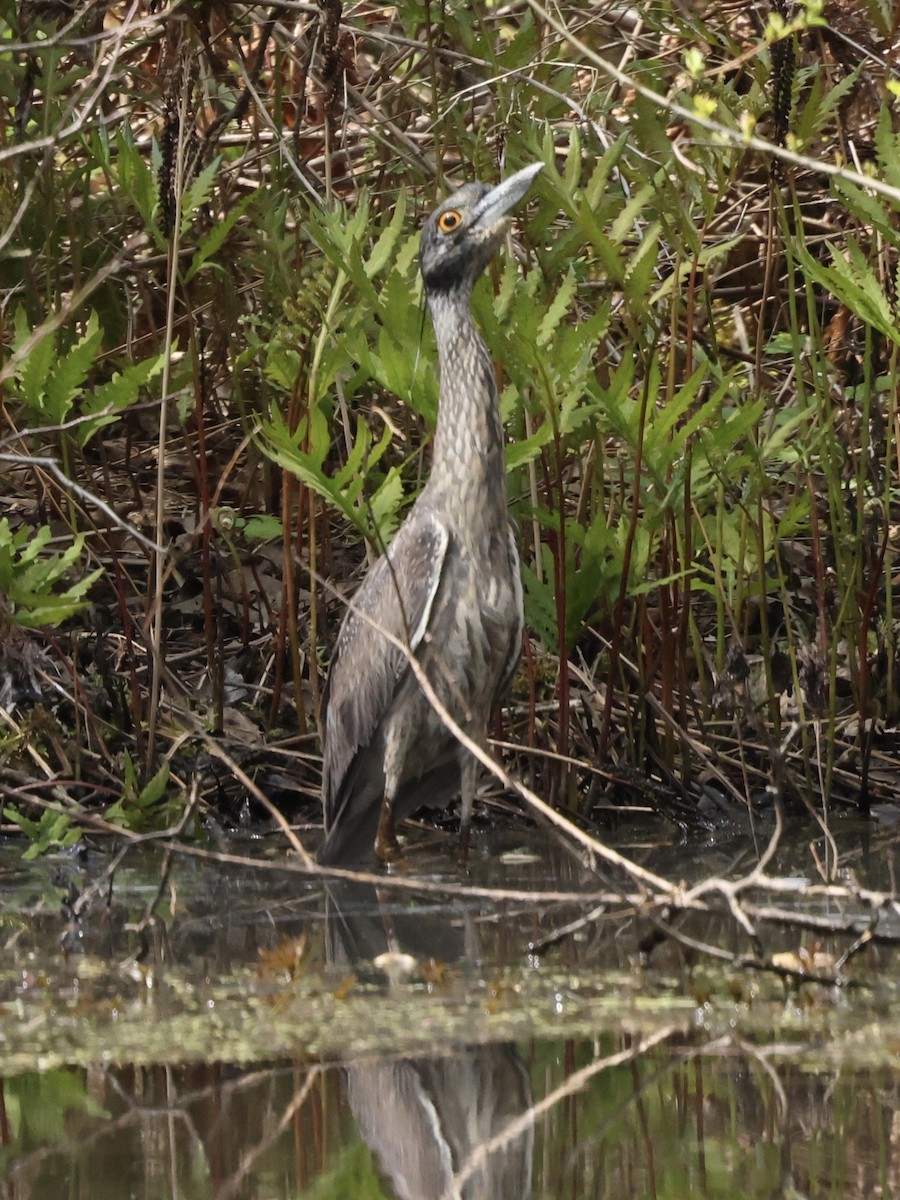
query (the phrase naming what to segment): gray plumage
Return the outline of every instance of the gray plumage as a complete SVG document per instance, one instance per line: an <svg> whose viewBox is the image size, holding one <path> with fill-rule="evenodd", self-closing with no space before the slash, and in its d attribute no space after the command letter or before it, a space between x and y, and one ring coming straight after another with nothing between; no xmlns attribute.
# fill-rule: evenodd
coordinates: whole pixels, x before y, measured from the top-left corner
<svg viewBox="0 0 900 1200"><path fill-rule="evenodd" d="M431 475L386 553L372 567L354 598L339 633L323 698L322 719L324 738L323 798L326 838L317 857L322 864L350 864L375 855L386 861L399 855L393 824L423 806L441 806L461 796L461 840L465 848L477 777L477 762L447 729L420 688L406 655L379 632L382 628L410 647L443 705L469 736L483 744L491 709L512 678L520 653L523 622L519 558L508 520L503 430L492 362L469 311L472 287L500 246L509 223L507 213L524 196L542 166L531 165L493 189L471 182L446 200L427 220L421 236L420 263L437 343L440 368L440 394Z"/></svg>

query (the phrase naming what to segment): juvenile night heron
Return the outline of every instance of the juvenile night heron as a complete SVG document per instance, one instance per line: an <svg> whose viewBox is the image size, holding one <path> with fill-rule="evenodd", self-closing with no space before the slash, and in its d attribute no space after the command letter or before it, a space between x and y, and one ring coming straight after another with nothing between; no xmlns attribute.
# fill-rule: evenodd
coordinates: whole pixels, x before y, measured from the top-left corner
<svg viewBox="0 0 900 1200"><path fill-rule="evenodd" d="M542 166L534 163L492 189L470 182L447 199L428 219L421 234L420 264L437 343L440 371L440 397L430 477L387 551L368 572L341 626L323 698L322 717L324 732L323 800L326 837L317 857L322 864L350 864L375 855L387 862L399 856L394 822L425 806L439 806L461 797L461 847L465 854L477 775L477 761L447 728L419 685L406 654L379 631L388 631L414 655L442 705L471 739L483 744L492 707L511 679L520 653L523 626L522 595L518 555L508 520L503 431L493 365L469 310L472 287L496 253L509 226L508 212L523 198Z"/></svg>

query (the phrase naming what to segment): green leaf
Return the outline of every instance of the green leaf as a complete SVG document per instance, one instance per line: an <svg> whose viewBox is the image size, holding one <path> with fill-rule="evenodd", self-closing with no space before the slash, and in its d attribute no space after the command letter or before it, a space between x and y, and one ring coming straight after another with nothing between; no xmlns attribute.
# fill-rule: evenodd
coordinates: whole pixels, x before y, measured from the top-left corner
<svg viewBox="0 0 900 1200"><path fill-rule="evenodd" d="M209 164L193 178L183 195L181 206L181 231L182 235L188 232L195 210L207 202L221 161L221 156L215 156Z"/></svg>
<svg viewBox="0 0 900 1200"><path fill-rule="evenodd" d="M571 266L562 281L553 300L547 309L540 323L537 335L537 345L543 348L547 346L552 338L558 326L568 312L577 287L577 282L574 270Z"/></svg>
<svg viewBox="0 0 900 1200"><path fill-rule="evenodd" d="M231 231L255 199L255 195L251 192L246 196L220 220L216 222L201 240L195 252L185 277L185 284L190 283L209 260L221 248Z"/></svg>
<svg viewBox="0 0 900 1200"><path fill-rule="evenodd" d="M262 427L260 435L265 452L283 469L288 471L341 512L365 537L371 533L365 509L357 507L342 487L326 474L317 455L301 449L297 438L290 433L279 415Z"/></svg>
<svg viewBox="0 0 900 1200"><path fill-rule="evenodd" d="M51 535L49 527L43 526L33 531L25 528L13 534L5 517L0 522L0 588L6 593L14 623L26 627L35 627L57 624L72 615L84 606L86 593L104 572L102 568L81 577L67 587L58 587L62 577L81 564L86 536L79 534L62 554L56 555L43 553Z"/></svg>
<svg viewBox="0 0 900 1200"><path fill-rule="evenodd" d="M622 245L633 233L633 226L641 217L654 198L654 184L647 183L633 194L626 204L621 208L611 226L611 236L615 244Z"/></svg>
<svg viewBox="0 0 900 1200"><path fill-rule="evenodd" d="M45 385L52 365L56 359L56 338L51 334L47 334L32 348L19 373L19 377L24 401L30 410L29 420L44 421L46 412L45 399Z"/></svg>
<svg viewBox="0 0 900 1200"><path fill-rule="evenodd" d="M39 826L38 822L27 817L12 805L4 807L3 812L4 817L16 825L29 839L33 840L37 838L39 830Z"/></svg>
<svg viewBox="0 0 900 1200"><path fill-rule="evenodd" d="M170 775L170 765L166 762L160 769L148 782L139 794L138 803L142 808L150 808L156 805L165 795Z"/></svg>
<svg viewBox="0 0 900 1200"><path fill-rule="evenodd" d="M553 579L553 568L551 560L543 582L539 578L528 562L522 564L522 570L526 624L553 653L558 651L558 623L556 603L552 584L546 581ZM544 548L549 556L549 547Z"/></svg>
<svg viewBox="0 0 900 1200"><path fill-rule="evenodd" d="M583 165L582 146L577 124L573 123L569 135L569 143L565 163L563 181L566 189L570 194L574 192L580 182Z"/></svg>
<svg viewBox="0 0 900 1200"><path fill-rule="evenodd" d="M367 278L371 279L382 273L393 255L404 226L406 213L406 193L402 189L398 192L393 214L387 226L383 229L365 263L365 271Z"/></svg>
<svg viewBox="0 0 900 1200"><path fill-rule="evenodd" d="M136 770L130 756L125 755L122 797L108 808L104 815L107 821L136 833L149 832L164 828L169 824L173 816L174 801L171 805L166 799L170 777L170 766L167 762L142 788L138 790Z"/></svg>
<svg viewBox="0 0 900 1200"><path fill-rule="evenodd" d="M851 96L857 87L862 69L862 63L835 82L831 74L826 72L823 64L818 64L806 94L806 99L793 124L793 133L800 148L807 146L838 110L847 97Z"/></svg>
<svg viewBox="0 0 900 1200"><path fill-rule="evenodd" d="M77 435L80 446L85 446L98 430L114 422L121 412L136 402L143 387L163 369L165 355L161 354L130 365L120 372L116 372L110 380L94 389L85 399L79 408L82 415L97 414L95 419L83 422L78 426Z"/></svg>
<svg viewBox="0 0 900 1200"><path fill-rule="evenodd" d="M392 467L383 482L373 495L370 504L372 517L378 531L381 542L385 545L390 542L399 524L399 512L405 497L402 478L397 468Z"/></svg>
<svg viewBox="0 0 900 1200"><path fill-rule="evenodd" d="M22 856L24 861L32 861L48 851L69 847L81 839L81 830L70 828L72 819L69 814L50 809L44 810L37 821L28 818L12 805L3 810L6 817L20 828L30 842Z"/></svg>
<svg viewBox="0 0 900 1200"><path fill-rule="evenodd" d="M125 196L138 210L147 229L158 245L163 243L156 221L156 210L158 195L156 180L140 150L136 146L130 130L126 128L116 136L116 173L120 187Z"/></svg>
<svg viewBox="0 0 900 1200"><path fill-rule="evenodd" d="M832 181L832 187L850 212L862 221L868 224L890 243L897 246L900 241L894 223L893 213L884 203L883 197L877 197L859 187L850 181L836 176Z"/></svg>
<svg viewBox="0 0 900 1200"><path fill-rule="evenodd" d="M885 179L895 187L900 187L900 135L894 129L890 107L886 104L881 108L876 128L875 141L879 164ZM895 211L900 207L896 201L890 201Z"/></svg>
<svg viewBox="0 0 900 1200"><path fill-rule="evenodd" d="M627 301L633 312L642 313L647 311L647 298L650 293L658 256L660 227L658 223L653 223L644 230L640 243L625 267L624 288Z"/></svg>
<svg viewBox="0 0 900 1200"><path fill-rule="evenodd" d="M873 268L869 265L854 239L848 238L846 247L847 259L840 248L831 243L826 243L832 255L832 267L823 266L801 245L797 247L798 256L807 275L844 303L855 314L896 344L900 344L900 334L892 307Z"/></svg>
<svg viewBox="0 0 900 1200"><path fill-rule="evenodd" d="M610 188L610 177L619 160L626 145L628 137L628 133L623 133L609 148L597 162L589 180L584 189L584 195L589 205L596 209L600 207L604 199L608 195Z"/></svg>
<svg viewBox="0 0 900 1200"><path fill-rule="evenodd" d="M90 371L100 351L103 335L96 313L91 312L85 332L62 357L58 357L56 339L51 335L44 336L32 350L19 373L23 399L30 411L30 419L43 423L62 424L70 417L75 400L80 394ZM30 335L17 319L17 334Z"/></svg>
<svg viewBox="0 0 900 1200"><path fill-rule="evenodd" d="M243 536L247 539L262 542L280 540L283 536L283 528L281 520L273 516L265 514L257 514L244 520L242 528Z"/></svg>
<svg viewBox="0 0 900 1200"><path fill-rule="evenodd" d="M367 195L363 192L352 212L341 206L332 211L319 210L310 212L307 219L307 232L326 258L336 269L339 276L350 280L369 310L374 313L382 313L381 304L377 293L367 273L360 248L368 238L370 208Z"/></svg>

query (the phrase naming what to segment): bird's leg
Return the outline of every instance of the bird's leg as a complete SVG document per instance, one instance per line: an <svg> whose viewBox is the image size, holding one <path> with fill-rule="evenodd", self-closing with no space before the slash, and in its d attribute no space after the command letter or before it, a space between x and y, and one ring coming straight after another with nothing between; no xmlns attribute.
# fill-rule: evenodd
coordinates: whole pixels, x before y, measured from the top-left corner
<svg viewBox="0 0 900 1200"><path fill-rule="evenodd" d="M401 741L393 729L386 739L384 770L384 788L374 848L377 858L384 863L396 862L403 855L396 835L395 826L395 800L400 784L400 765L403 755Z"/></svg>
<svg viewBox="0 0 900 1200"><path fill-rule="evenodd" d="M458 861L462 867L466 865L468 856L470 824L473 810L477 777L478 762L475 757L467 752L461 765L460 776L461 809L460 818L460 830L458 854Z"/></svg>
<svg viewBox="0 0 900 1200"><path fill-rule="evenodd" d="M402 855L402 851L396 835L395 826L393 796L388 794L387 788L382 800L378 826L374 845L375 853L379 860L384 863L396 862Z"/></svg>

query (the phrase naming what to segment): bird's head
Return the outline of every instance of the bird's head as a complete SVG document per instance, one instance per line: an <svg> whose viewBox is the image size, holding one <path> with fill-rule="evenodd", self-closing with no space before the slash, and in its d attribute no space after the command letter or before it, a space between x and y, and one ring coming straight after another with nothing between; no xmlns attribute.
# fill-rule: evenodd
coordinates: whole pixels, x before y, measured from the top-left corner
<svg viewBox="0 0 900 1200"><path fill-rule="evenodd" d="M420 246L420 263L426 289L433 291L469 290L497 251L509 224L508 214L527 192L544 164L538 163L524 168L493 188L474 182L465 185L443 202L430 216L423 227Z"/></svg>

